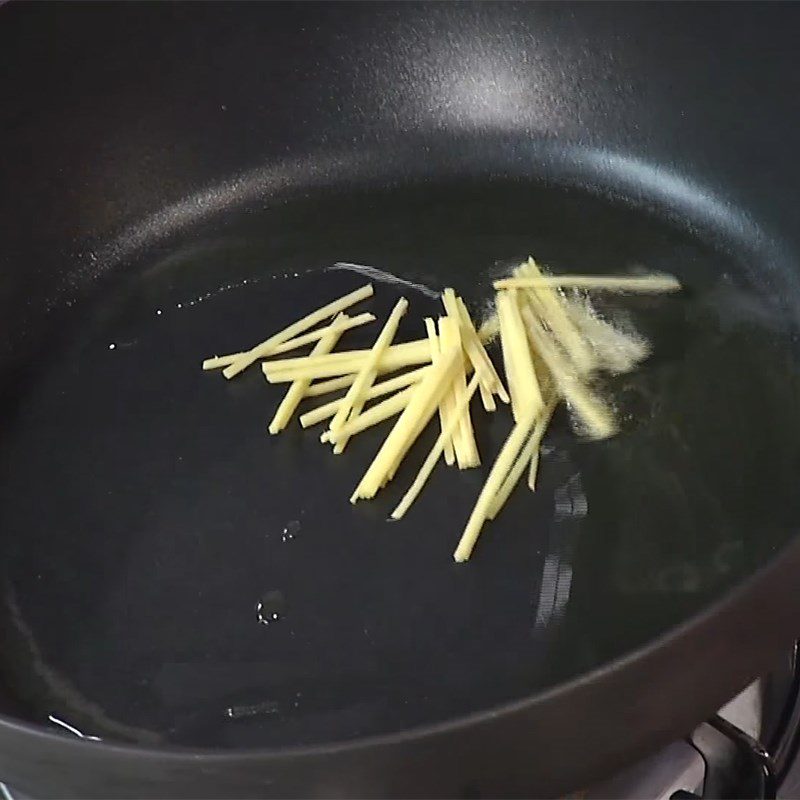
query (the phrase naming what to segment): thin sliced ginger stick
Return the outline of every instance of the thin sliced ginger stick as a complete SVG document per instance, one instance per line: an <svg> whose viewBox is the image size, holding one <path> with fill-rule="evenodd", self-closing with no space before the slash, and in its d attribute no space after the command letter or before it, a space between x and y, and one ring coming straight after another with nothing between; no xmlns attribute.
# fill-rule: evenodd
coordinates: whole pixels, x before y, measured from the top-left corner
<svg viewBox="0 0 800 800"><path fill-rule="evenodd" d="M408 449L398 451L389 466L383 480L382 486L384 486L393 479L403 460ZM418 417L416 421L411 427L409 436L409 440L412 444L419 436L427 425L430 418L424 414ZM449 380L451 381L459 364L463 364L464 360L464 356L463 351L458 348L453 348L450 350L442 349L442 359L444 360L450 352L460 352L460 360L456 362ZM448 389L446 386L439 401L438 401L441 406L442 400L448 393ZM439 339L439 346L441 347L441 339ZM448 422L450 413L448 412Z"/></svg>
<svg viewBox="0 0 800 800"><path fill-rule="evenodd" d="M440 403L440 413L443 408L445 412L442 422L442 429L446 428L455 414L456 398L454 391L455 379L453 384L449 387ZM451 347L461 347L460 342L455 341L449 335L450 331L442 328L441 323L443 318L439 317L436 324L436 334L438 338L439 348L442 352ZM464 458L464 451L461 439L461 426L459 423L453 430L451 441L455 460L461 470ZM460 368L463 370L463 362L456 367L456 376Z"/></svg>
<svg viewBox="0 0 800 800"><path fill-rule="evenodd" d="M534 364L534 355L531 350L521 313L520 304L523 298L519 292L512 290L510 294L511 301L510 306L510 326L512 334L519 341L514 343L516 366L523 388L523 401L525 405L525 414L529 410L538 415L543 407L543 399Z"/></svg>
<svg viewBox="0 0 800 800"><path fill-rule="evenodd" d="M568 274L570 275L545 275L533 278L508 278L495 281L493 285L496 290L515 288L520 289L543 288L578 288L619 292L652 293L666 293L681 290L681 284L674 276L662 274L656 274L637 276L583 275Z"/></svg>
<svg viewBox="0 0 800 800"><path fill-rule="evenodd" d="M342 351L318 356L310 355L262 362L262 369L267 375L276 372L284 372L335 363L362 362L368 359L372 351L372 348ZM388 348L387 353L411 354L431 360L426 338L394 345Z"/></svg>
<svg viewBox="0 0 800 800"><path fill-rule="evenodd" d="M481 491L453 555L455 561L460 562L468 560L480 534L491 505L503 482L508 475L534 424L536 414L529 412L517 422L503 445L499 454Z"/></svg>
<svg viewBox="0 0 800 800"><path fill-rule="evenodd" d="M511 400L495 368L491 359L486 351L481 338L475 328L467 307L461 297L456 297L456 303L462 324L462 335L468 355L476 372L482 375L482 379L491 393L499 396L502 402L508 404ZM492 399L488 406L484 401L484 406L488 412L496 408Z"/></svg>
<svg viewBox="0 0 800 800"><path fill-rule="evenodd" d="M272 356L291 351L320 340L327 332L334 328L344 331L366 324L375 320L375 316L370 313L363 313L353 317L343 314L330 325L302 335L276 346L262 357ZM247 354L244 352L206 358L202 363L203 370L210 370L228 366Z"/></svg>
<svg viewBox="0 0 800 800"><path fill-rule="evenodd" d="M369 351L345 351L322 356L262 363L262 370L269 383L290 382L300 377L323 378L359 373L364 364ZM430 349L426 339L399 344L388 348L378 366L378 373L392 372L407 367L430 363Z"/></svg>
<svg viewBox="0 0 800 800"><path fill-rule="evenodd" d="M480 353L476 352L469 328L474 332L471 319L466 308L457 296L452 288L444 288L442 296L442 302L448 317L454 318L458 323L460 328L459 333L467 356L474 370L481 376L480 389L482 403L486 412L492 412L496 410L493 394L494 384L481 359ZM477 345L482 349L479 340Z"/></svg>
<svg viewBox="0 0 800 800"><path fill-rule="evenodd" d="M306 398L319 396L327 394L347 388L352 384L356 376L356 372L348 375L327 379L310 385L305 396Z"/></svg>
<svg viewBox="0 0 800 800"><path fill-rule="evenodd" d="M532 353L521 315L519 304L519 293L513 289L499 292L497 296L497 307L501 325L501 343L504 362L507 371L512 403L512 413L516 422L530 414L538 414L542 406L542 399L533 363Z"/></svg>
<svg viewBox="0 0 800 800"><path fill-rule="evenodd" d="M388 394L416 383L423 377L428 367L421 367L387 380L374 384L365 395L365 399L370 400ZM303 428L309 427L333 416L339 407L343 397L320 406L300 416L300 423ZM347 386L351 385L356 376L346 376L351 379ZM306 392L306 398L310 394Z"/></svg>
<svg viewBox="0 0 800 800"><path fill-rule="evenodd" d="M330 423L330 434L337 434L348 419L356 419L361 412L365 403L365 395L373 384L378 372L378 366L395 336L400 322L408 307L408 301L401 297L396 304L375 342L366 360L354 382L343 399ZM334 443L334 453L338 455L342 453L346 446L349 436L345 435L337 436Z"/></svg>
<svg viewBox="0 0 800 800"><path fill-rule="evenodd" d="M410 430L409 439L410 445L419 437L429 422L436 410L434 407L430 415L424 414L418 415L416 420ZM394 458L391 462L383 480L382 487L388 484L394 477L408 451L408 448L398 450ZM455 366L448 379L451 383L456 366ZM447 351L443 351L443 357L447 356ZM463 350L460 358L463 360ZM443 393L447 392L446 386Z"/></svg>
<svg viewBox="0 0 800 800"><path fill-rule="evenodd" d="M416 388L412 385L400 391L383 401L364 411L354 418L350 418L343 427L334 432L327 431L328 435L324 440L335 443L344 438L348 438L361 432L402 412L409 402Z"/></svg>
<svg viewBox="0 0 800 800"><path fill-rule="evenodd" d="M530 459L519 460L519 472L515 480L511 473L521 450L529 438L536 420L542 414L543 404L541 391L534 366L534 360L519 303L522 298L515 289L498 291L496 303L500 325L502 350L512 401L512 411L516 424L503 446L480 493L454 554L454 560L461 562L469 558L486 520L493 510L496 515L499 505L495 510L496 496L502 488L505 481L513 481L507 489L510 493Z"/></svg>
<svg viewBox="0 0 800 800"><path fill-rule="evenodd" d="M517 376L512 345L512 338L509 327L510 314L509 310L510 294L505 290L497 293L496 300L497 313L500 326L501 350L504 368L511 398L512 412L515 418L521 405L519 380Z"/></svg>
<svg viewBox="0 0 800 800"><path fill-rule="evenodd" d="M460 414L455 410L459 405L458 401L466 394L467 384L463 360L457 366L453 382L453 388L451 392L451 414L459 417L459 423L453 436L453 441L459 469L466 469L479 466L480 460L468 405L464 406ZM449 317L439 318L440 338L444 349L451 347L462 348L461 329L458 317Z"/></svg>
<svg viewBox="0 0 800 800"><path fill-rule="evenodd" d="M540 460L540 453L541 447L537 447L533 452L529 464L528 479L527 484L530 491L536 491L536 485Z"/></svg>
<svg viewBox="0 0 800 800"><path fill-rule="evenodd" d="M543 319L570 358L581 375L588 375L597 365L597 360L589 344L568 315L563 298L553 289L545 286L528 289L526 292L533 295L539 302L543 313ZM540 279L544 276L533 258L529 257L527 261L518 268L517 273L522 278Z"/></svg>
<svg viewBox="0 0 800 800"><path fill-rule="evenodd" d="M512 288L525 289L547 288L556 289L578 288L625 292L656 293L673 292L681 289L681 283L671 275L657 274L638 276L558 275L543 275L539 277L523 276L517 274L513 277L495 281L493 285L496 290ZM478 330L480 342L487 343L493 340L500 332L499 319L496 310L485 319Z"/></svg>
<svg viewBox="0 0 800 800"><path fill-rule="evenodd" d="M436 412L441 398L451 383L455 371L457 359L464 359L460 350L454 348L447 352L443 353L441 362L433 366L420 383L416 385L411 399L384 442L356 488L351 498L351 504L360 499L370 499L386 484L407 452L421 432Z"/></svg>
<svg viewBox="0 0 800 800"><path fill-rule="evenodd" d="M240 373L274 347L283 343L355 304L373 295L374 290L372 284L368 284L331 302L302 318L251 349L223 370L223 375L229 379Z"/></svg>
<svg viewBox="0 0 800 800"><path fill-rule="evenodd" d="M398 453L392 462L384 478L382 486L384 486L393 479L407 451L407 450ZM409 440L413 443L419 436L427 425L430 418L423 415L419 417L416 423L412 428ZM464 364L464 355L463 350L460 350L461 356L454 369L458 369L459 364ZM451 348L450 352L458 351L458 348ZM447 387L443 390L447 393ZM449 352L445 349L444 353ZM450 379L452 381L452 374Z"/></svg>
<svg viewBox="0 0 800 800"><path fill-rule="evenodd" d="M398 451L390 464L382 483L382 487L386 486L395 476L408 452L408 448ZM412 444L420 436L430 420L430 416L420 415L411 429L408 441ZM452 383L453 372L448 379ZM447 393L447 387L443 391Z"/></svg>
<svg viewBox="0 0 800 800"><path fill-rule="evenodd" d="M437 334L435 322L432 318L425 318L424 322L430 344L432 361L434 365L438 363L441 357L441 349L439 335ZM443 431L449 428L451 410L448 393L443 398L439 405L438 412L440 424L440 429ZM453 431L446 439L444 445L445 462L449 466L455 464L455 456L453 438Z"/></svg>
<svg viewBox="0 0 800 800"><path fill-rule="evenodd" d="M291 384L279 406L268 428L270 434L275 435L285 428L303 397L310 383L310 379L300 379ZM331 326L327 333L321 338L312 351L315 354L323 354L331 351L343 333L344 329ZM345 315L341 315L336 319L340 319Z"/></svg>
<svg viewBox="0 0 800 800"><path fill-rule="evenodd" d="M556 398L551 398L537 418L532 431L527 441L492 501L487 511L486 516L488 520L493 520L505 504L508 498L520 479L527 466L533 463L538 453L541 442L549 424L553 412L557 404ZM535 483L533 487L529 481L529 488L534 489Z"/></svg>
<svg viewBox="0 0 800 800"><path fill-rule="evenodd" d="M523 305L522 312L526 331L530 339L531 344L547 366L559 390L581 420L592 438L599 439L610 437L616 430L616 424L612 412L573 372L570 365L535 317L529 305Z"/></svg>
<svg viewBox="0 0 800 800"><path fill-rule="evenodd" d="M449 422L448 427L440 432L439 436L411 485L391 515L392 519L399 520L404 516L415 500L425 485L444 450L446 442L452 435L459 423L460 417L469 406L470 401L480 384L479 375L475 373L466 389L466 393L458 399L453 417Z"/></svg>

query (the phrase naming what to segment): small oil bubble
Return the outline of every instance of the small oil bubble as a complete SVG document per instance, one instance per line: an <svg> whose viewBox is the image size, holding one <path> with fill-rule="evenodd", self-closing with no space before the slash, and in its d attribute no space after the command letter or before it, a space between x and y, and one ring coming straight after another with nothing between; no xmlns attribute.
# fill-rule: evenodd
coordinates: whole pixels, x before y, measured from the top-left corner
<svg viewBox="0 0 800 800"><path fill-rule="evenodd" d="M108 345L108 349L111 351L115 350L116 349L116 345L115 343L111 343Z"/></svg>
<svg viewBox="0 0 800 800"><path fill-rule="evenodd" d="M283 593L279 590L270 590L265 593L256 604L255 608L259 624L268 625L278 621L282 617L285 605L285 599Z"/></svg>
<svg viewBox="0 0 800 800"><path fill-rule="evenodd" d="M225 709L225 715L230 719L240 719L262 715L278 713L280 709L277 703L270 701L265 701L257 703L244 705L231 706Z"/></svg>
<svg viewBox="0 0 800 800"><path fill-rule="evenodd" d="M299 520L292 520L286 524L281 533L281 541L286 542L294 539L299 533L301 526Z"/></svg>

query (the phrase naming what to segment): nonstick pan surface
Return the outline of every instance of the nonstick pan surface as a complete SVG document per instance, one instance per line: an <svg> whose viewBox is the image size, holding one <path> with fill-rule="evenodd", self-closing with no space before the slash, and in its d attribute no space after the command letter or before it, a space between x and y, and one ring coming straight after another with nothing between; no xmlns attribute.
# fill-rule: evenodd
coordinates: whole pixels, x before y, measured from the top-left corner
<svg viewBox="0 0 800 800"><path fill-rule="evenodd" d="M293 75L303 61L287 41L328 42L332 63L348 64L338 37L364 36L370 12L340 5L337 13L318 7L78 8L78 44L109 59L103 78L86 66L72 67L102 96L115 80L127 80L122 33L154 48L144 76L166 75L154 102L167 111L174 155L163 157L152 120L165 120L147 109L135 125L126 117L139 85L112 105L105 131L120 131L95 159L71 140L51 158L51 176L70 152L111 180L112 198L86 176L85 218L60 208L42 226L44 243L58 242L63 263L51 253L29 268L9 266L8 294L29 307L11 308L0 447L0 525L3 531L1 664L12 748L52 747L59 792L91 791L77 771L84 758L12 719L70 734L65 725L103 742L79 743L113 791L198 792L182 771L180 747L207 765L208 792L249 792L271 773L279 791L328 791L339 770L328 765L340 746L354 793L378 791L382 762L384 777L394 771L374 755L367 771L347 762L360 747L397 748L399 762L427 764L439 748L444 776L421 774L413 789L529 791L527 781L564 788L571 770L551 758L504 770L461 762L453 754L491 749L493 724L518 742L510 759L551 738L557 750L585 718L602 717L620 703L608 742L591 745L572 777L621 759L667 736L678 735L759 668L765 653L792 635L784 621L797 603L779 594L798 556L799 389L795 341L798 290L793 234L754 189L752 206L734 203L709 184L662 160L601 146L587 138L540 136L502 124L386 133L386 141L355 146L340 135L277 157L281 129L302 131L307 94L272 98L277 128L268 158L249 163L220 147L218 168L207 165L213 147L184 152L194 142L192 102L176 100L177 87L207 81L205 95L248 75L250 90L273 84L244 68L257 61L255 42L277 67ZM489 297L491 282L530 252L553 270L594 272L647 268L677 274L687 291L673 298L622 298L605 302L610 317L638 326L653 344L654 357L635 375L609 382L623 432L608 443L585 443L575 436L567 414L555 419L536 496L519 491L482 538L471 562L454 565L450 556L487 469L461 473L438 469L424 495L402 523L386 522L427 449L419 446L392 486L374 502L350 506L348 497L388 429L387 425L352 440L345 455L336 457L295 424L281 437L268 437L266 425L282 393L254 370L230 382L198 369L203 356L240 349L367 280L377 290L366 308L383 317L402 293L412 304L400 330L402 340L422 335L422 317L435 313L444 286L456 286L479 317ZM463 38L483 29L490 57L503 61L495 42L553 22L548 7L370 7L377 20L432 35L446 29ZM23 34L53 18L71 26L56 7L4 9L21 55ZM478 415L479 447L488 465L511 426L508 414ZM205 73L204 45L245 54L224 80ZM235 121L266 126L264 111L229 106ZM18 97L17 128L9 127L10 152L20 129L38 131ZM18 754L7 765L33 786L36 768ZM347 333L347 347L369 346L375 330ZM116 180L129 180L132 198L115 207ZM55 78L47 65L32 70L31 89ZM10 232L8 252L27 240L24 224ZM213 142L224 140L227 121L210 123ZM402 780L379 787L384 794L409 790ZM733 630L752 640L754 652L742 652ZM243 152L259 151L245 125ZM332 90L344 94L345 76L332 74ZM324 71L317 62L307 86L318 86ZM712 682L712 664L726 663L728 672ZM21 163L5 164L10 177L26 174ZM404 78L423 93L425 74ZM305 41L303 13L317 15ZM604 12L580 11L578 27ZM730 194L735 196L748 181L736 174ZM53 98L56 117L73 120Z"/></svg>

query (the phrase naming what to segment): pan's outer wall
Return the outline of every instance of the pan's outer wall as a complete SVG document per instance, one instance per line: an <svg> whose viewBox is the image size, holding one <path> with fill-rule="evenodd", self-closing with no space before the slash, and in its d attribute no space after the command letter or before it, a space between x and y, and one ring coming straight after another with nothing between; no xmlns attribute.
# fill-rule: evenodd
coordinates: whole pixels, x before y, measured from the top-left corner
<svg viewBox="0 0 800 800"><path fill-rule="evenodd" d="M177 201L255 165L379 146L417 135L528 136L626 155L687 177L744 211L790 253L798 252L799 163L789 134L800 123L800 68L793 47L800 9L792 5L386 5L12 5L0 7L0 218L4 221L0 263L0 317L10 330L36 323L36 309L70 273L76 286L111 264L96 255L128 227ZM800 564L800 545L794 543L774 563L718 606L639 653L542 697L445 727L331 749L268 755L160 753L80 742L0 720L0 775L24 790L55 796L474 795L551 795L604 772L685 731L759 672L796 631L800 599L794 587Z"/></svg>

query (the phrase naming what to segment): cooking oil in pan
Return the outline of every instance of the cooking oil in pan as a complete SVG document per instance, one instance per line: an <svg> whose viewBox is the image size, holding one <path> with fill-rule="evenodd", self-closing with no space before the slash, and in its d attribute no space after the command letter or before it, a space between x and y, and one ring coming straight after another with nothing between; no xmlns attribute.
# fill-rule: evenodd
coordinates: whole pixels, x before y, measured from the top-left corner
<svg viewBox="0 0 800 800"><path fill-rule="evenodd" d="M270 625L280 620L284 612L285 600L282 592L274 589L266 592L256 604L255 608L257 616L258 622L263 625Z"/></svg>
<svg viewBox="0 0 800 800"><path fill-rule="evenodd" d="M800 401L791 311L763 298L781 293L754 285L741 261L670 222L601 199L530 184L459 185L323 195L220 219L148 254L76 312L67 330L27 363L0 442L0 522L3 538L1 671L21 717L42 722L53 716L102 739L222 746L295 744L343 739L436 721L534 693L622 655L700 610L772 556L791 537L799 511ZM377 291L367 308L383 319L401 293L412 303L397 338L421 337L423 316L440 313L434 293L452 284L479 313L499 270L530 253L555 270L617 272L637 265L678 275L689 287L680 297L597 299L598 310L610 319L634 324L653 349L639 371L606 383L623 423L620 435L603 444L580 442L564 413L555 419L543 453L537 493L518 489L466 565L454 565L450 556L486 472L439 469L407 518L393 526L384 522L433 442L430 430L393 482L375 501L351 506L347 499L389 426L356 436L340 458L295 424L277 438L265 431L282 392L253 369L231 382L199 369L202 358L249 346L319 305L371 279ZM475 411L479 450L488 466L511 427L506 408L491 416ZM340 347L368 347L377 331L368 327L346 333ZM338 261L381 269L401 282L344 268L329 268Z"/></svg>

